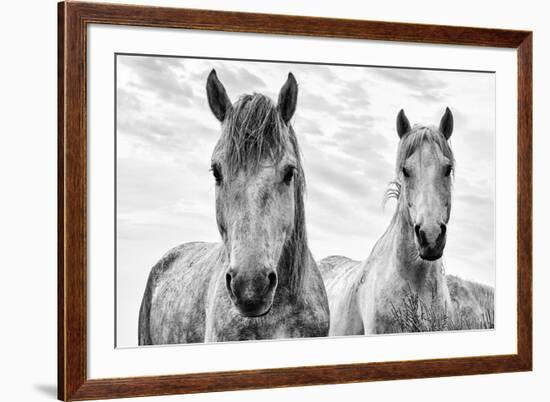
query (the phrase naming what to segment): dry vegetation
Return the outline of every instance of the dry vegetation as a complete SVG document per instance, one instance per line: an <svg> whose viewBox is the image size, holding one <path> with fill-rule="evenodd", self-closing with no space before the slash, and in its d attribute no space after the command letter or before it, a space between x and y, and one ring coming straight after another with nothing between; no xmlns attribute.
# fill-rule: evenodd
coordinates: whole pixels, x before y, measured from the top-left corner
<svg viewBox="0 0 550 402"><path fill-rule="evenodd" d="M401 303L397 306L392 304L391 309L395 332L421 332L455 330L486 329L494 329L494 293L491 288L471 282L465 281L450 275L447 280L453 306L454 314L451 314L447 305L442 306L437 301L437 288L432 285L431 298L429 303L424 302L410 287L404 291Z"/></svg>

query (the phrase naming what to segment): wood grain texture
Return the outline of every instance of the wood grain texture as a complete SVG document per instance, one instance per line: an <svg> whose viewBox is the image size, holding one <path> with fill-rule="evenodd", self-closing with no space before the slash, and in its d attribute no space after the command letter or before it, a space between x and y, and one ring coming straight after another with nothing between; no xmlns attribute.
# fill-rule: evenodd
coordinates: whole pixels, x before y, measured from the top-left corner
<svg viewBox="0 0 550 402"><path fill-rule="evenodd" d="M504 47L518 47L527 33L522 31L450 26L340 19L250 13L142 6L88 3L74 4L70 7L78 8L80 16L88 22L170 28L180 28L237 32L245 32L287 35L316 36L328 37L447 44Z"/></svg>
<svg viewBox="0 0 550 402"><path fill-rule="evenodd" d="M59 165L59 217L58 230L60 253L59 275L62 280L58 285L61 297L58 303L62 312L63 321L58 324L63 346L57 351L62 364L60 376L63 382L57 386L61 397L67 399L76 392L87 379L86 371L87 363L87 192L86 91L86 29L77 9L70 3L60 3L59 14L62 23L60 39L64 59L59 68L60 78L59 108L62 121L58 127L60 140Z"/></svg>
<svg viewBox="0 0 550 402"><path fill-rule="evenodd" d="M527 369L522 360L516 355L424 360L416 361L339 365L225 372L167 376L90 380L84 384L73 396L74 400L99 399L208 392L213 392L248 389L273 388L341 383L349 383L401 379L416 379L421 378L525 371Z"/></svg>
<svg viewBox="0 0 550 402"><path fill-rule="evenodd" d="M58 5L58 399L63 400L98 399L280 387L476 374L524 371L532 369L532 33L523 31L319 18L104 4L63 2ZM305 367L146 377L89 380L87 376L87 145L86 58L87 28L89 23L292 35L459 45L500 47L518 49L518 234L518 284L518 338L517 353L512 355Z"/></svg>
<svg viewBox="0 0 550 402"><path fill-rule="evenodd" d="M517 186L518 190L517 199L517 257L518 275L517 288L518 306L517 310L518 320L517 326L518 330L518 354L524 361L525 365L532 369L532 236L532 39L532 34L528 34L517 50L518 66L518 161Z"/></svg>
<svg viewBox="0 0 550 402"><path fill-rule="evenodd" d="M65 370L65 332L64 328L65 320L65 293L64 289L65 279L65 275L64 268L65 264L64 255L65 251L64 242L64 181L64 154L65 150L64 129L64 122L65 112L64 101L65 97L64 90L65 45L64 47L65 35L64 23L65 25L64 10L62 4L58 4L58 53L57 58L58 80L58 113L57 117L58 135L58 147L57 151L58 163L58 209L57 213L58 225L58 245L57 249L58 265L57 295L58 299L57 318L57 349L58 353L57 358L57 396L61 400L65 394L65 378L64 374Z"/></svg>

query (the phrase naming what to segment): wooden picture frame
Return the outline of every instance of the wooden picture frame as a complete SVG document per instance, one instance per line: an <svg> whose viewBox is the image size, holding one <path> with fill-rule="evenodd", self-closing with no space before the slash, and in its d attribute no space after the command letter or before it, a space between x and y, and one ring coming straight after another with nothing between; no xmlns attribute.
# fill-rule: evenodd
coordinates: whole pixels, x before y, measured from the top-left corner
<svg viewBox="0 0 550 402"><path fill-rule="evenodd" d="M79 400L144 396L342 383L525 371L532 370L532 32L476 28L275 15L71 2L58 3L58 396L60 400ZM89 379L87 375L87 99L87 24L100 24L307 36L495 47L517 49L518 96L517 103L518 120L517 135L518 156L517 193L518 213L517 256L517 354L505 355L306 367L110 379Z"/></svg>

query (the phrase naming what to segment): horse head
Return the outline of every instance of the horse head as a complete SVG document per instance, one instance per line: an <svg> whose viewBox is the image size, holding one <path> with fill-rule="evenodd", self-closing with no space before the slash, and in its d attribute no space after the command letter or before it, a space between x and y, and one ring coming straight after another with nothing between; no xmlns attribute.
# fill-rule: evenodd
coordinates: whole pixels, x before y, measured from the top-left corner
<svg viewBox="0 0 550 402"><path fill-rule="evenodd" d="M243 95L233 105L216 73L213 69L207 80L207 96L211 111L221 124L221 135L215 147L211 161L212 172L215 180L216 217L219 232L224 243L227 263L225 277L227 292L236 309L244 316L252 317L264 315L270 311L278 286L291 286L294 268L293 263L305 251L300 249L300 244L305 243L302 193L304 185L303 173L297 141L290 121L296 109L298 86L294 77L291 73L280 91L277 104L262 94Z"/></svg>
<svg viewBox="0 0 550 402"><path fill-rule="evenodd" d="M419 125L411 126L403 110L398 113L396 125L400 141L396 168L397 180L400 185L400 199L402 210L406 213L411 229L414 233L415 244L419 255L422 259L432 261L441 258L446 242L447 225L450 217L451 202L452 179L454 168L454 157L448 141L453 131L453 115L448 107L441 120L438 128Z"/></svg>

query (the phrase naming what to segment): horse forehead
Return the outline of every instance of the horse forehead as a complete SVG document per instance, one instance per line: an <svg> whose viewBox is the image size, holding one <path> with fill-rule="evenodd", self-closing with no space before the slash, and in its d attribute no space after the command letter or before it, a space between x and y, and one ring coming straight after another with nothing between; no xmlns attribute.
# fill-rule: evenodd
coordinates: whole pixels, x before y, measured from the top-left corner
<svg viewBox="0 0 550 402"><path fill-rule="evenodd" d="M441 165L445 163L447 159L440 148L435 142L429 141L423 141L416 152L414 152L409 159L414 159L415 163L417 163L423 167L431 167Z"/></svg>

